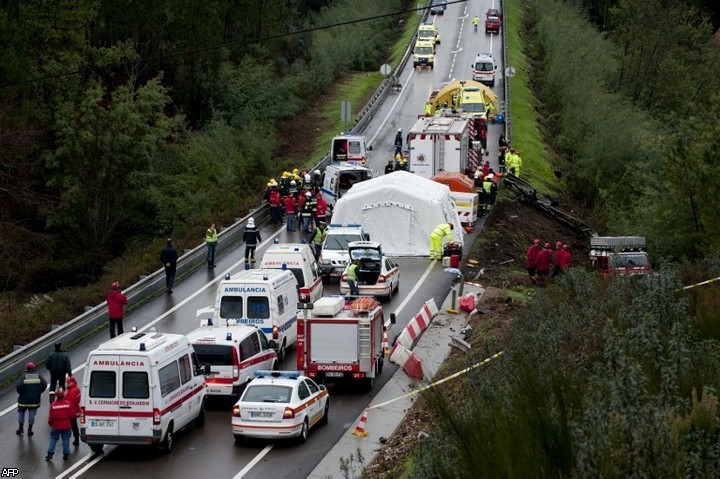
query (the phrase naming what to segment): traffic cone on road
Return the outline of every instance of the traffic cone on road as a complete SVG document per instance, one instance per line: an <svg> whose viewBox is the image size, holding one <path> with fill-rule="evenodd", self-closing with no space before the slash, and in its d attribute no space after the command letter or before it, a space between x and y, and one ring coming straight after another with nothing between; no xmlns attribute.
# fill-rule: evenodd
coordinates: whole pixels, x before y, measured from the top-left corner
<svg viewBox="0 0 720 479"><path fill-rule="evenodd" d="M390 350L387 332L388 331L384 330L383 341L384 354L388 357L391 353L391 350Z"/></svg>
<svg viewBox="0 0 720 479"><path fill-rule="evenodd" d="M359 437L367 437L368 435L365 429L366 428L367 418L369 410L369 405L364 411L362 415L358 424L353 432L351 433Z"/></svg>

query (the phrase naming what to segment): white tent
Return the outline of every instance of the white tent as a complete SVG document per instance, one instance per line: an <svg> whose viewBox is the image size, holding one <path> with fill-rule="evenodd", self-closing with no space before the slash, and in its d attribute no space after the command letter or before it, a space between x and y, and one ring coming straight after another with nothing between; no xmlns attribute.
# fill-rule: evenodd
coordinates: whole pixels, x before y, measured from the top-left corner
<svg viewBox="0 0 720 479"><path fill-rule="evenodd" d="M443 223L450 223L454 225L453 236L456 243L463 243L463 232L454 202L447 186L404 171L397 171L355 184L336 204L332 217L332 224L360 223L370 236L370 240L382 243L383 252L390 256L429 256L430 233L437 225Z"/></svg>

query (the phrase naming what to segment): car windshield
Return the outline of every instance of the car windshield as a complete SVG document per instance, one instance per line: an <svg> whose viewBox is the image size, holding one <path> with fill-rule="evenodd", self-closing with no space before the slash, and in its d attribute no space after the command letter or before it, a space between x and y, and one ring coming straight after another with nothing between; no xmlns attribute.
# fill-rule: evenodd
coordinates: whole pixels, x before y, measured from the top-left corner
<svg viewBox="0 0 720 479"><path fill-rule="evenodd" d="M614 267L631 267L648 266L648 257L644 254L619 254L612 257L612 262Z"/></svg>
<svg viewBox="0 0 720 479"><path fill-rule="evenodd" d="M493 71L493 66L492 62L476 62L475 66L475 70L478 71L485 72L489 72Z"/></svg>
<svg viewBox="0 0 720 479"><path fill-rule="evenodd" d="M200 363L203 364L208 364L212 366L232 366L233 364L232 346L226 345L202 344L194 344L193 348Z"/></svg>
<svg viewBox="0 0 720 479"><path fill-rule="evenodd" d="M433 31L431 30L420 30L419 33L419 37L422 38L426 39L430 39L434 38L435 35Z"/></svg>
<svg viewBox="0 0 720 479"><path fill-rule="evenodd" d="M337 250L346 251L348 248L348 243L355 241L361 241L362 239L359 235L355 234L335 234L331 235L328 235L325 243L323 248L329 250Z"/></svg>
<svg viewBox="0 0 720 479"><path fill-rule="evenodd" d="M491 16L487 17L487 19L488 21L496 23L499 22L499 17L494 16Z"/></svg>
<svg viewBox="0 0 720 479"><path fill-rule="evenodd" d="M425 46L417 46L414 53L417 55L429 55L433 53L432 48L433 47Z"/></svg>
<svg viewBox="0 0 720 479"><path fill-rule="evenodd" d="M259 402L282 403L289 403L292 396L292 388L288 386L283 386L271 384L255 385L250 384L247 388L240 402Z"/></svg>
<svg viewBox="0 0 720 479"><path fill-rule="evenodd" d="M352 249L351 255L353 259L367 259L376 260L376 261L381 259L381 255L379 250L375 249L368 249L362 248L364 249Z"/></svg>
<svg viewBox="0 0 720 479"><path fill-rule="evenodd" d="M462 103L461 108L464 112L485 112L485 105L482 103Z"/></svg>

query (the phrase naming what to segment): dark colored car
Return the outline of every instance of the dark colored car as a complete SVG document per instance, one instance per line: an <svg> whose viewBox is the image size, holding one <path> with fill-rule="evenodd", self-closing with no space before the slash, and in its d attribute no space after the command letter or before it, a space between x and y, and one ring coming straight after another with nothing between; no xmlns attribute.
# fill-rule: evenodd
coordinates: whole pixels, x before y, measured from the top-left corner
<svg viewBox="0 0 720 479"><path fill-rule="evenodd" d="M445 10L447 6L447 0L433 0L430 9L430 14L436 15L443 15Z"/></svg>

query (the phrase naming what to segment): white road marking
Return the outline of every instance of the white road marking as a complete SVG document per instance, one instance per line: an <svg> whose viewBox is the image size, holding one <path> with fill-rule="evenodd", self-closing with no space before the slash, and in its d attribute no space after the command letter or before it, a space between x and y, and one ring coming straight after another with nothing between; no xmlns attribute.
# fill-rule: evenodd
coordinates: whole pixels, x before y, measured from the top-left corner
<svg viewBox="0 0 720 479"><path fill-rule="evenodd" d="M90 453L72 466L62 472L60 475L56 476L56 479L63 479L69 477L69 479L76 479L104 458L106 454L98 454L96 458L89 462L81 469L72 475L68 476L72 471L82 465L84 461L92 457L96 453ZM115 449L116 446L111 446L104 452L108 453Z"/></svg>
<svg viewBox="0 0 720 479"><path fill-rule="evenodd" d="M246 473L248 473L273 447L273 445L268 445L249 463L239 472L234 476L234 479L242 479Z"/></svg>
<svg viewBox="0 0 720 479"><path fill-rule="evenodd" d="M159 322L169 315L177 310L189 302L210 286L224 278L225 274L242 264L244 269L244 258L234 264L220 275L197 290L191 295L157 318L138 330L138 332L143 332ZM262 247L271 241L285 229L287 225L283 225L279 230L258 246ZM0 412L0 418L17 408L17 402ZM85 368L86 363L83 363L72 370L73 375Z"/></svg>
<svg viewBox="0 0 720 479"><path fill-rule="evenodd" d="M424 282L427 277L431 271L437 260L434 260L430 262L422 276L412 289L406 296L404 300L400 305L395 311L396 316L398 315L417 291Z"/></svg>
<svg viewBox="0 0 720 479"><path fill-rule="evenodd" d="M390 110L378 128L376 132L368 142L368 144L372 144L380 134L383 130L384 127L392 113L393 113L405 90L404 84L403 87L397 97ZM411 79L415 72L415 69L413 69L410 74L408 78L406 84Z"/></svg>

